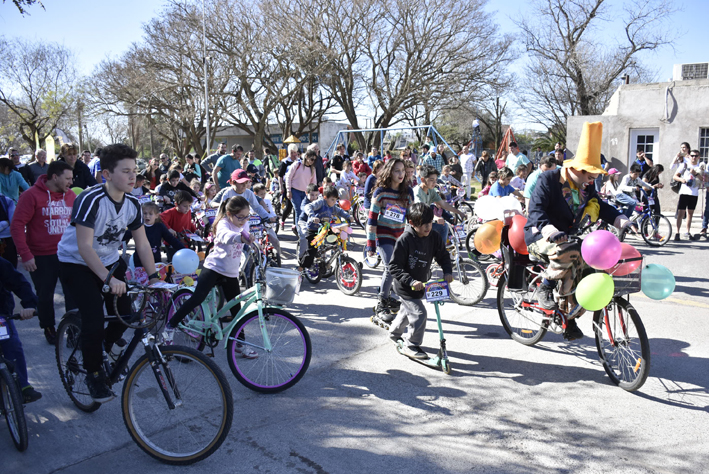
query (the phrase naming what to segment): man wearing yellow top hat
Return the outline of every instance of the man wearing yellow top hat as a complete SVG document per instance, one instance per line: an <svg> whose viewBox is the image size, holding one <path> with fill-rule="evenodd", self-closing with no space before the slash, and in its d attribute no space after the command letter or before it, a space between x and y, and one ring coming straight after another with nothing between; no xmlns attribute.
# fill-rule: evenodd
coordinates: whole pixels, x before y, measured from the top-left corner
<svg viewBox="0 0 709 474"><path fill-rule="evenodd" d="M630 221L617 210L598 198L593 181L601 174L607 174L601 164L600 152L602 135L602 122L585 122L577 153L574 158L563 163L563 168L547 171L541 174L529 202L527 223L525 227L525 239L530 256L549 262L541 284L535 293L536 298L542 308L553 310L557 307L553 292L557 285L557 281L561 280L560 294L569 295L580 278L583 265L579 242L568 242L568 236L574 233L587 213L593 222L600 218L618 228L625 227ZM572 318L568 323L563 337L568 340L579 339L584 336ZM566 312L575 307L574 295L559 300ZM582 315L582 310L575 317Z"/></svg>

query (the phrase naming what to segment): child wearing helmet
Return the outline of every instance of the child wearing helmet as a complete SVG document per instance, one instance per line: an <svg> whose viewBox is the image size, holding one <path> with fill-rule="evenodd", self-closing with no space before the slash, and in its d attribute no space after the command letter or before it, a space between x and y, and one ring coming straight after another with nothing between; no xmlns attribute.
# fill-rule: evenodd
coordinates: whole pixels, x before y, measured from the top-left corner
<svg viewBox="0 0 709 474"><path fill-rule="evenodd" d="M332 186L327 186L323 191L323 196L315 201L304 206L302 213L306 218L305 222L299 219L299 231L302 235L306 235L306 242L311 243L317 234L319 225L321 221L329 220L336 216L349 221L351 217L347 212L336 205L339 197L337 189ZM311 267L318 249L309 244L304 254L300 257L298 271Z"/></svg>

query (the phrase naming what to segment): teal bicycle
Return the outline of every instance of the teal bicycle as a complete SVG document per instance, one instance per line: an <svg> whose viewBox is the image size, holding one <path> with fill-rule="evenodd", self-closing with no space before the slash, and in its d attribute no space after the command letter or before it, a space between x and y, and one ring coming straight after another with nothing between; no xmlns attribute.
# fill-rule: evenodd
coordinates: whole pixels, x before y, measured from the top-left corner
<svg viewBox="0 0 709 474"><path fill-rule="evenodd" d="M285 310L283 306L291 303L300 286L301 278L297 271L273 267L267 267L263 252L257 245L249 244L255 260L255 282L253 286L219 308L219 296L217 288L213 288L204 302L189 314L178 326L174 336L174 344L191 347L203 352L206 346L212 350L222 342L226 350L229 367L237 380L250 389L262 393L276 393L293 386L301 379L309 367L312 351L309 334L298 318ZM182 288L173 294L167 318L171 319L175 313L192 295L194 288ZM232 320L230 309L240 302L244 304Z"/></svg>

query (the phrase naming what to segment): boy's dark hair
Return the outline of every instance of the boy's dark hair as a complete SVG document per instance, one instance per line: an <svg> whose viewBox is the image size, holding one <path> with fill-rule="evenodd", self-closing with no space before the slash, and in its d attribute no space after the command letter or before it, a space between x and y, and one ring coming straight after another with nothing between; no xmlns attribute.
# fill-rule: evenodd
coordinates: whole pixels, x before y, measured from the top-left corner
<svg viewBox="0 0 709 474"><path fill-rule="evenodd" d="M118 162L127 158L134 160L138 157L138 152L127 145L120 143L114 143L113 145L109 145L102 150L99 156L101 160L101 170L107 170L112 174L115 170Z"/></svg>
<svg viewBox="0 0 709 474"><path fill-rule="evenodd" d="M558 164L556 161L555 157L551 155L544 155L540 160L540 166L544 165L545 166L553 166Z"/></svg>
<svg viewBox="0 0 709 474"><path fill-rule="evenodd" d="M243 147L240 145L236 145L236 144L232 146L232 151L239 151L243 152Z"/></svg>
<svg viewBox="0 0 709 474"><path fill-rule="evenodd" d="M252 192L255 194L257 194L262 191L266 189L265 185L260 183L257 184L252 187Z"/></svg>
<svg viewBox="0 0 709 474"><path fill-rule="evenodd" d="M15 167L11 159L7 158L0 158L0 171L4 172L5 169L10 168L11 170Z"/></svg>
<svg viewBox="0 0 709 474"><path fill-rule="evenodd" d="M507 178L511 178L513 175L513 173L511 169L506 166L498 170L498 180L502 180Z"/></svg>
<svg viewBox="0 0 709 474"><path fill-rule="evenodd" d="M183 190L179 190L175 193L174 197L174 201L176 206L180 205L181 203L186 201L192 203L193 199L192 195L188 192Z"/></svg>
<svg viewBox="0 0 709 474"><path fill-rule="evenodd" d="M168 180L171 180L175 178L180 178L180 172L176 170L173 170L168 173Z"/></svg>
<svg viewBox="0 0 709 474"><path fill-rule="evenodd" d="M434 167L429 165L424 165L421 170L421 176L424 180L425 179L433 175L440 176L440 174L438 170Z"/></svg>
<svg viewBox="0 0 709 474"><path fill-rule="evenodd" d="M306 194L311 192L318 191L318 185L316 184L309 184L306 189Z"/></svg>
<svg viewBox="0 0 709 474"><path fill-rule="evenodd" d="M431 207L424 203L419 202L411 205L408 210L408 218L410 225L418 227L427 224L433 221L434 213Z"/></svg>
<svg viewBox="0 0 709 474"><path fill-rule="evenodd" d="M97 147L94 151L93 155L97 157L100 157L101 153L102 153L103 149L102 147Z"/></svg>
<svg viewBox="0 0 709 474"><path fill-rule="evenodd" d="M429 150L430 148L430 146L425 144L422 146L422 150Z"/></svg>
<svg viewBox="0 0 709 474"><path fill-rule="evenodd" d="M54 176L63 174L67 170L72 170L70 165L64 161L55 160L48 165L47 172L47 179L52 179Z"/></svg>
<svg viewBox="0 0 709 474"><path fill-rule="evenodd" d="M633 163L630 167L630 173L640 173L642 172L642 168L639 164L635 163Z"/></svg>
<svg viewBox="0 0 709 474"><path fill-rule="evenodd" d="M339 194L336 188L333 186L327 185L323 190L323 196L324 198L339 197Z"/></svg>
<svg viewBox="0 0 709 474"><path fill-rule="evenodd" d="M516 142L515 141L511 141L509 144L509 147L513 147L518 148L518 146Z"/></svg>
<svg viewBox="0 0 709 474"><path fill-rule="evenodd" d="M106 170L113 173L117 165L118 161L125 159L131 159L135 160L137 157L137 151L127 145L121 144L112 144L103 148L100 154L100 165L102 170Z"/></svg>
<svg viewBox="0 0 709 474"><path fill-rule="evenodd" d="M139 181L145 181L146 177L142 174L138 174L137 176L136 174L136 182Z"/></svg>
<svg viewBox="0 0 709 474"><path fill-rule="evenodd" d="M519 165L516 170L516 174L518 174L523 171L526 171L528 167L526 166L528 165Z"/></svg>
<svg viewBox="0 0 709 474"><path fill-rule="evenodd" d="M83 154L87 153L91 154L90 150L83 150L82 153Z"/></svg>

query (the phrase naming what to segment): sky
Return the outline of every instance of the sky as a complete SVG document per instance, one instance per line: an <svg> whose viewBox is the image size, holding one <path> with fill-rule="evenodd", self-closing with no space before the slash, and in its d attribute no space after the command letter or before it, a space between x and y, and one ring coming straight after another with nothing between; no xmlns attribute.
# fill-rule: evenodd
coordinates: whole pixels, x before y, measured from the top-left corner
<svg viewBox="0 0 709 474"><path fill-rule="evenodd" d="M100 61L108 57L117 57L127 50L130 44L141 39L142 25L158 14L165 5L165 0L43 0L46 10L36 6L30 7L30 15L22 16L9 0L0 4L0 34L8 38L20 37L60 43L75 52L77 71L88 75ZM672 77L672 65L682 63L709 62L709 51L704 47L705 39L704 25L709 15L709 0L685 0L676 3L682 5L682 11L675 13L673 24L668 24L667 28L675 28L678 36L673 48L666 47L658 52L647 53L641 57L645 63L658 72L658 80L663 81ZM489 0L486 10L494 13L501 32L515 34L517 30L512 20L531 13L530 0ZM518 127L524 128L533 126L520 117L511 116L508 120ZM518 72L522 67L516 66L513 71Z"/></svg>

